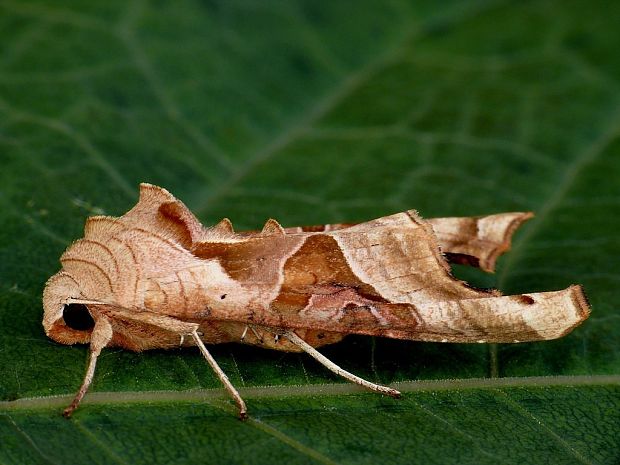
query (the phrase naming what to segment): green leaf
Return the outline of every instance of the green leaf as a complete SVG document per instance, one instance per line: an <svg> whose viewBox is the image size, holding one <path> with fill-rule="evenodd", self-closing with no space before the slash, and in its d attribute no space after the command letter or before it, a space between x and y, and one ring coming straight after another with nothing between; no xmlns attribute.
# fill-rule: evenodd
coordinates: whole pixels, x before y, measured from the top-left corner
<svg viewBox="0 0 620 465"><path fill-rule="evenodd" d="M546 1L354 2L118 1L13 1L0 3L0 463L225 463L616 464L620 459L620 329L617 258L620 253L620 40L616 31L620 5L612 2ZM247 398L252 419L242 424L201 355L193 350L155 351L140 354L107 349L100 359L91 394L69 422L59 414L82 380L87 348L58 345L44 336L40 295L46 279L59 269L58 257L71 241L81 237L85 217L97 214L121 215L135 203L141 180L166 187L189 206L206 225L230 216L237 229L257 228L270 216L287 225L367 220L414 207L427 217L533 210L537 216L518 233L512 252L501 258L496 276L460 267L454 272L478 285L499 287L505 293L553 290L581 282L593 305L591 318L569 335L556 341L498 346L424 343L352 337L321 352L357 375L382 383L400 383L405 398L399 401L359 392L304 355L284 354L233 344L212 347L214 356Z"/></svg>

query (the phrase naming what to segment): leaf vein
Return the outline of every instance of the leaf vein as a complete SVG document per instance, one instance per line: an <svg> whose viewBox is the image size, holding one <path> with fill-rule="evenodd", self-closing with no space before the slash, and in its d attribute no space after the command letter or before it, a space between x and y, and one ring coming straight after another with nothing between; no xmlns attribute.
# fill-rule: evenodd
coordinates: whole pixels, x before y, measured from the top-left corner
<svg viewBox="0 0 620 465"><path fill-rule="evenodd" d="M557 433L538 417L524 407L509 396L507 393L499 389L495 391L501 395L497 397L502 399L504 403L520 414L522 416L531 420L542 428L542 430L571 455L581 463L585 465L596 465L596 463L589 460L573 447Z"/></svg>

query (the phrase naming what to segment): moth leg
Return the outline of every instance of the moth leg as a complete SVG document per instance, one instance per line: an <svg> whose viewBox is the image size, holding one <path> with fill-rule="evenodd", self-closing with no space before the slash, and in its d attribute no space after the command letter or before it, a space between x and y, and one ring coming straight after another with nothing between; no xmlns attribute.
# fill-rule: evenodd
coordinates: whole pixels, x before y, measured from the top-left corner
<svg viewBox="0 0 620 465"><path fill-rule="evenodd" d="M264 343L263 337L259 334L254 326L250 325L250 329L253 333L259 342L262 344Z"/></svg>
<svg viewBox="0 0 620 465"><path fill-rule="evenodd" d="M93 379L96 365L97 359L102 350L111 340L113 331L109 320L101 315L96 321L91 335L90 350L89 364L81 386L70 405L63 411L63 416L69 418L77 407L87 391Z"/></svg>
<svg viewBox="0 0 620 465"><path fill-rule="evenodd" d="M216 374L217 376L236 403L239 409L239 417L243 420L247 418L247 409L245 403L236 389L232 384L227 376L217 363L205 346L195 330L191 334L196 344L199 348L202 354Z"/></svg>
<svg viewBox="0 0 620 465"><path fill-rule="evenodd" d="M287 331L282 334L291 342L299 347L318 361L331 371L354 383L362 386L370 390L391 396L391 397L398 398L401 396L400 392L389 387L376 384L363 379L345 370L334 363L315 349L292 331Z"/></svg>
<svg viewBox="0 0 620 465"><path fill-rule="evenodd" d="M248 324L249 325L246 325L240 339L240 342L244 342L245 339L249 330L253 333L256 338L261 344L264 342L262 338L253 326Z"/></svg>
<svg viewBox="0 0 620 465"><path fill-rule="evenodd" d="M253 333L257 340L258 341L263 345L264 341L262 337L252 325L246 325L242 334L240 338L241 343L242 342L244 341L248 331L249 329Z"/></svg>

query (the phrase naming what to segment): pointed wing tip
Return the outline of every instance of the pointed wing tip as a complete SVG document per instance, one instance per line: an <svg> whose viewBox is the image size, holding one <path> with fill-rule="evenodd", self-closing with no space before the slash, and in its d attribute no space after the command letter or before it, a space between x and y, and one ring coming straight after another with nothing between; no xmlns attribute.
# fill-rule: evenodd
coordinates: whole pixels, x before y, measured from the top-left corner
<svg viewBox="0 0 620 465"><path fill-rule="evenodd" d="M502 213L490 216L493 217L503 217L508 220L508 222L505 227L503 237L500 244L489 252L487 256L480 257L479 266L483 271L490 273L495 273L496 263L499 257L509 251L512 246L512 238L517 229L521 228L521 225L535 216L533 212L529 211L527 212L518 212Z"/></svg>
<svg viewBox="0 0 620 465"><path fill-rule="evenodd" d="M571 297L576 309L576 313L578 320L578 324L588 318L591 313L591 306L585 291L581 285L575 284L568 287L568 291L569 290Z"/></svg>
<svg viewBox="0 0 620 465"><path fill-rule="evenodd" d="M557 317L556 333L545 339L554 339L562 337L568 334L588 318L591 312L591 307L582 286L575 284L563 290L546 293L549 295L556 295L559 299L554 301L558 308Z"/></svg>

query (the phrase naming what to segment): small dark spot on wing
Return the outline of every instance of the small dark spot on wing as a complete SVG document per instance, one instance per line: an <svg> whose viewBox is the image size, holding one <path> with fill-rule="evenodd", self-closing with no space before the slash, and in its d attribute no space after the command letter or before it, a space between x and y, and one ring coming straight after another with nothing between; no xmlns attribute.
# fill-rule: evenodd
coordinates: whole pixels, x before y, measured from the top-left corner
<svg viewBox="0 0 620 465"><path fill-rule="evenodd" d="M515 298L521 303L528 305L532 305L536 302L535 301L532 297L525 295L516 295Z"/></svg>

